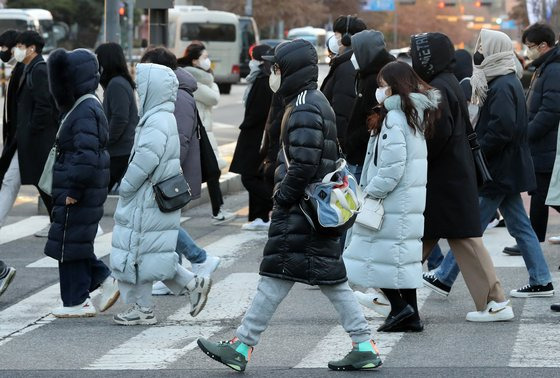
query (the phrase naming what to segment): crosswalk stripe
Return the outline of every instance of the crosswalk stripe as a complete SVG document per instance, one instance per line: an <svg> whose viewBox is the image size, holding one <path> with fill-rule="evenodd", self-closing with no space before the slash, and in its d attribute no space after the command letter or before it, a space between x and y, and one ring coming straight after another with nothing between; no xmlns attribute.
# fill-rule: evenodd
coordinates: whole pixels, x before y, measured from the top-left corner
<svg viewBox="0 0 560 378"><path fill-rule="evenodd" d="M316 345L294 368L325 368L330 360L336 360L344 357L344 354L348 352L351 348L351 341L343 327L339 325L332 328L330 332L322 339ZM372 331L372 338L374 338L378 346L382 359L385 359L390 353L393 348L400 340L405 333L388 333L376 332L376 330L385 320L372 310L362 306L362 308ZM426 299L430 294L429 289L422 288L417 291L419 311L421 309Z"/></svg>
<svg viewBox="0 0 560 378"><path fill-rule="evenodd" d="M233 273L213 286L205 309L195 318L189 317L190 305L183 306L159 325L151 327L110 351L87 367L88 370L112 370L161 369L176 361L183 355L196 347L196 338L201 337L210 337L224 327L223 321L234 319L242 315L250 304L256 292L256 288L259 277L258 273ZM181 296L176 300L182 300Z"/></svg>
<svg viewBox="0 0 560 378"><path fill-rule="evenodd" d="M495 228L485 231L483 238L483 241L493 261L495 267L525 267L524 259L520 256L510 256L503 253L503 248L507 246L512 246L516 243L514 238L510 236L506 228L504 226L499 228Z"/></svg>
<svg viewBox="0 0 560 378"><path fill-rule="evenodd" d="M0 346L13 337L21 335L21 331L29 327L39 327L55 319L49 315L51 310L60 303L60 295L59 284L55 284L11 306L0 312ZM209 254L222 258L220 268L224 268L233 264L235 260L239 257L256 243L262 243L266 238L266 234L261 232L246 232L233 235L224 236L205 248ZM97 238L96 243L108 245L103 251L110 251L111 234L107 233ZM39 260L47 264L57 264L56 260L49 258ZM231 298L236 298L237 290L230 293ZM196 319L206 319L204 314L200 314ZM191 317L185 308L182 314ZM44 319L46 323L40 322ZM221 309L222 314L225 309ZM251 286L254 290L255 285ZM225 292L228 290L220 290ZM185 319L180 317L177 319Z"/></svg>
<svg viewBox="0 0 560 378"><path fill-rule="evenodd" d="M524 304L522 314L516 314L518 318L521 316L519 328L517 332L516 339L508 366L513 367L533 367L560 368L560 360L558 352L558 341L560 338L560 329L557 322L544 322L542 318L544 314L550 313L550 301L542 298L527 298ZM559 284L560 277L560 273L556 271L553 275L553 281ZM517 300L513 297L512 302Z"/></svg>
<svg viewBox="0 0 560 378"><path fill-rule="evenodd" d="M4 226L0 229L0 244L8 243L16 240L22 238L30 236L45 227L49 224L49 216L32 216L20 221L15 223Z"/></svg>
<svg viewBox="0 0 560 378"><path fill-rule="evenodd" d="M94 242L94 252L97 257L101 258L109 254L111 250L112 232L108 232L110 233L105 233L96 238ZM36 261L27 265L26 268L58 268L58 261L49 257L44 257ZM181 223L187 221L191 217L181 217Z"/></svg>
<svg viewBox="0 0 560 378"><path fill-rule="evenodd" d="M24 334L30 328L34 329L45 324L49 323L55 319L53 316L49 315L51 311L59 301L60 295L59 284L55 284L50 286L31 296L7 308L0 312L0 346L6 343L14 337Z"/></svg>

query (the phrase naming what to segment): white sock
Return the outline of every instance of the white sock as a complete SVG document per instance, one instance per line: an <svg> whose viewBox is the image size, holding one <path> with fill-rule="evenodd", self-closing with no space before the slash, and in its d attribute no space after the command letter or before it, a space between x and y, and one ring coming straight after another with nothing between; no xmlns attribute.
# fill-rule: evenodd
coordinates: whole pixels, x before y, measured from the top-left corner
<svg viewBox="0 0 560 378"><path fill-rule="evenodd" d="M186 288L190 291L195 289L196 287L196 277L192 279L187 283Z"/></svg>

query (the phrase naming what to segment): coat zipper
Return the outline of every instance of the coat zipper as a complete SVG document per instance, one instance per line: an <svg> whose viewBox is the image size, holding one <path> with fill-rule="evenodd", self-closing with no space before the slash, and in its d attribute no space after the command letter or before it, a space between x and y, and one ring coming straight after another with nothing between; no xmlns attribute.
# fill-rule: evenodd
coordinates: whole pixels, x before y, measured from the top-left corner
<svg viewBox="0 0 560 378"><path fill-rule="evenodd" d="M69 211L68 210L68 206L66 206L66 212L64 228L63 235L62 243L61 256L61 261L59 262L63 263L64 262L64 258L65 240L65 236L67 227L68 215Z"/></svg>

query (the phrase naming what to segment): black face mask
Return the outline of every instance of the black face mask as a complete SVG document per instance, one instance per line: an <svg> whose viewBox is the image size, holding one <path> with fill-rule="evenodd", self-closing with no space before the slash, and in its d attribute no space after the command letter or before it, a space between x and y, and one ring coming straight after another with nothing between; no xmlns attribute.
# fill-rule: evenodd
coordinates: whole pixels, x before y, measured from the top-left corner
<svg viewBox="0 0 560 378"><path fill-rule="evenodd" d="M484 55L477 51L473 56L473 61L475 65L481 65L485 58Z"/></svg>
<svg viewBox="0 0 560 378"><path fill-rule="evenodd" d="M6 50L8 51L4 51L0 52L0 58L2 61L7 63L8 62L11 60L12 56L11 50Z"/></svg>

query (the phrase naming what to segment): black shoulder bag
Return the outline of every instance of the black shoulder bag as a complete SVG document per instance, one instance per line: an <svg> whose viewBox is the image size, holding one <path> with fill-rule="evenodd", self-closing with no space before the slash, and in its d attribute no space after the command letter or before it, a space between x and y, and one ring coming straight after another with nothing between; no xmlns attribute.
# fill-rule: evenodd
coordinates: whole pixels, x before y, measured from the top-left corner
<svg viewBox="0 0 560 378"><path fill-rule="evenodd" d="M189 203L191 199L191 190L182 173L153 185L153 189L155 194L155 198L159 208L163 213L172 212L181 209Z"/></svg>

